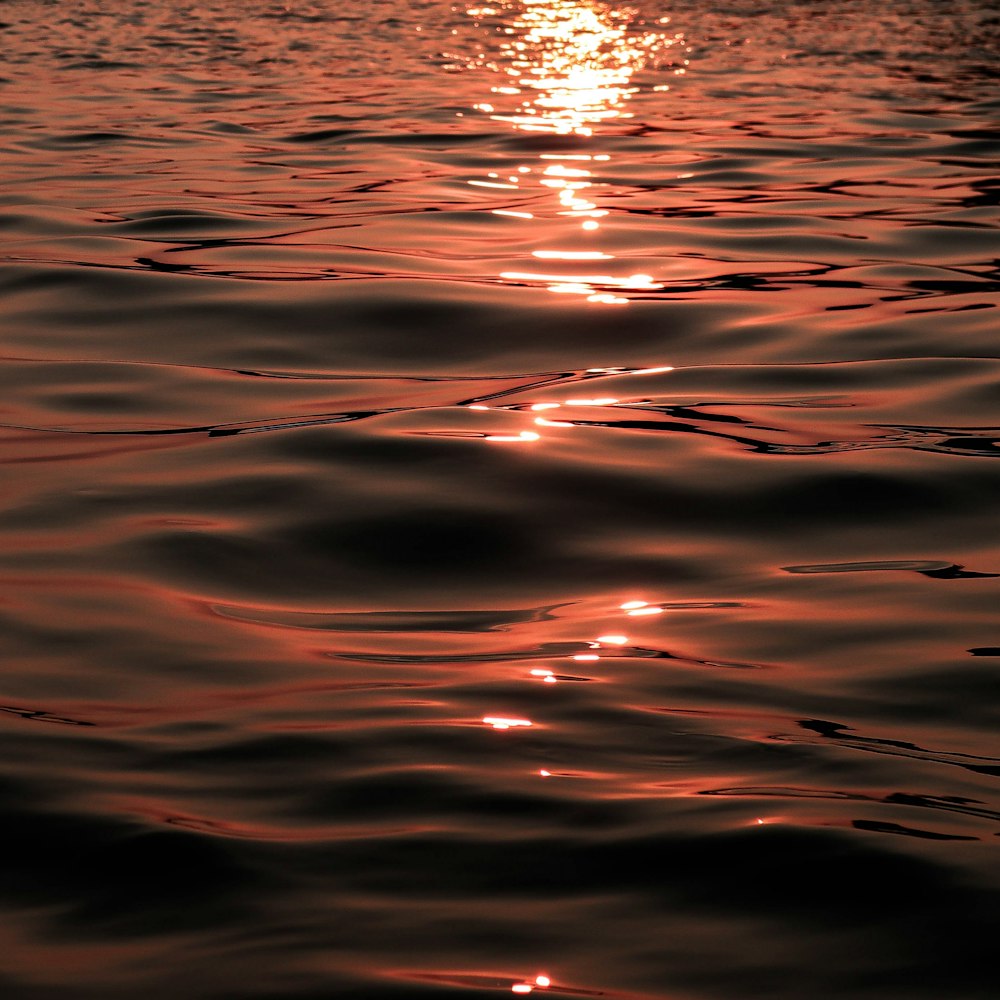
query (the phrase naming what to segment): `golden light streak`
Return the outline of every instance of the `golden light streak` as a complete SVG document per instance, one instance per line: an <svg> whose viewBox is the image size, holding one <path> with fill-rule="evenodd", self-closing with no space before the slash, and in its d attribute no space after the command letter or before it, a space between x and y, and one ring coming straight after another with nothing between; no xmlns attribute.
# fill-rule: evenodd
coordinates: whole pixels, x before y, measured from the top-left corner
<svg viewBox="0 0 1000 1000"><path fill-rule="evenodd" d="M554 163L546 167L543 172L543 175L549 177L574 178L584 178L593 176L590 170L579 168L571 168L563 166L561 163Z"/></svg>
<svg viewBox="0 0 1000 1000"><path fill-rule="evenodd" d="M670 372L676 370L673 366L661 366L657 367L653 367L644 369L639 369L632 372L631 374L639 375L650 374L656 374Z"/></svg>
<svg viewBox="0 0 1000 1000"><path fill-rule="evenodd" d="M483 723L491 726L495 729L502 730L521 727L524 728L530 727L534 724L529 720L509 717L487 716L482 719Z"/></svg>
<svg viewBox="0 0 1000 1000"><path fill-rule="evenodd" d="M485 439L489 441L500 442L528 442L540 440L540 436L537 432L531 431L522 431L518 434L514 435L493 434L491 435L486 435Z"/></svg>
<svg viewBox="0 0 1000 1000"><path fill-rule="evenodd" d="M500 16L500 59L485 64L502 78L490 87L490 99L475 104L475 110L518 131L587 139L609 130L632 117L626 105L638 88L633 80L657 51L681 43L681 37L669 37L662 27L638 27L635 9L584 0L526 0L499 4L490 16L483 13L486 8L470 7L466 12L473 17ZM596 191L605 185L584 164L609 162L610 154L569 151L540 153L541 175L531 186L551 189L557 201L554 215L583 220L573 228L578 240L582 231L592 236L602 227L596 220L609 214L592 200ZM595 306L627 304L627 292L661 289L650 275L560 275L522 271L503 271L501 279L540 285L557 294L579 296ZM531 256L544 260L614 260L616 255L598 250L535 250ZM513 174L506 185L499 174L491 174L493 180L469 180L473 186L530 193ZM530 221L536 214L509 208L491 209L496 214ZM528 165L515 168L522 176L532 173Z"/></svg>

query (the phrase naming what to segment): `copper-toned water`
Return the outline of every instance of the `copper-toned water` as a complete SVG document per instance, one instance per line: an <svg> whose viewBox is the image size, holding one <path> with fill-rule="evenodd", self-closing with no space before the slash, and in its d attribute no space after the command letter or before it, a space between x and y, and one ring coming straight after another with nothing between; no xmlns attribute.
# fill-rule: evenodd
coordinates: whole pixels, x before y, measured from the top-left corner
<svg viewBox="0 0 1000 1000"><path fill-rule="evenodd" d="M1000 692L1000 346L997 304L1000 21L990 0L704 0L439 2L11 0L0 5L0 285L0 993L11 1000L376 1000L521 994L654 1000L979 1000L995 996Z"/></svg>

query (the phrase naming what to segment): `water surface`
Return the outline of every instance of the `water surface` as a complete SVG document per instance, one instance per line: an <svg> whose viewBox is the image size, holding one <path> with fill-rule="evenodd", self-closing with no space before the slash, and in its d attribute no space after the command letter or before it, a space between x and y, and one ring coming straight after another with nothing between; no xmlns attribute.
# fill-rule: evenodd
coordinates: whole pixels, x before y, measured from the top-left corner
<svg viewBox="0 0 1000 1000"><path fill-rule="evenodd" d="M0 985L13 1000L474 997L522 992L631 1000L975 1000L993 995L997 901L1000 407L997 307L1000 21L988 0L570 2L205 3L11 0L3 5L0 391L0 813L8 865L0 886Z"/></svg>

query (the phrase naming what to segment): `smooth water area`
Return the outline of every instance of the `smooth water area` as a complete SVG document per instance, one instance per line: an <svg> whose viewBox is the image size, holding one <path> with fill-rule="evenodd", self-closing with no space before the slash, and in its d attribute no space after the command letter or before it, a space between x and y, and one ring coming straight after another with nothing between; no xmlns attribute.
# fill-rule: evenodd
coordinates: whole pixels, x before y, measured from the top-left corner
<svg viewBox="0 0 1000 1000"><path fill-rule="evenodd" d="M995 995L1000 763L1000 299L1000 16L991 0L641 0L626 7L592 0L217 2L8 0L0 6L0 843L0 991L11 1000L349 1000L525 994L636 1000L984 1000Z"/></svg>

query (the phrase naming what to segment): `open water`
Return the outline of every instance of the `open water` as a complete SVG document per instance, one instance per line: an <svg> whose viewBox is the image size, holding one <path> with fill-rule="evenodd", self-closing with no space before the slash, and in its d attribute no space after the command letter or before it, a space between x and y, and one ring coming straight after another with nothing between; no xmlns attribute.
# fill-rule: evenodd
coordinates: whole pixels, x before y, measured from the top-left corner
<svg viewBox="0 0 1000 1000"><path fill-rule="evenodd" d="M970 1000L997 996L1000 632L999 14L990 0L640 0L625 8L596 0L306 1L8 0L0 5L0 316L0 991L11 1000L385 1000L526 994L630 1000Z"/></svg>

